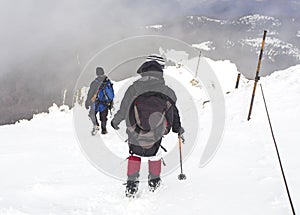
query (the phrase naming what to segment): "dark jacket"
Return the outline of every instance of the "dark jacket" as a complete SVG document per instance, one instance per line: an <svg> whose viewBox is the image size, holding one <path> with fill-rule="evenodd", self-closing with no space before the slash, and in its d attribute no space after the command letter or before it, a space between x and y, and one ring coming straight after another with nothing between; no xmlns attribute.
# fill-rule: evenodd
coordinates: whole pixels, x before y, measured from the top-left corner
<svg viewBox="0 0 300 215"><path fill-rule="evenodd" d="M88 92L86 101L85 102L85 106L88 107L92 105L94 103L91 100L94 95L98 92L98 90L105 79L107 79L107 76L103 75L99 75L101 76L97 76L96 79L91 82L90 87Z"/></svg>
<svg viewBox="0 0 300 215"><path fill-rule="evenodd" d="M133 83L126 91L121 103L120 110L116 113L112 122L113 124L118 126L121 121L125 120L127 128L128 127L132 126L132 119L133 107L132 105L135 99L140 95L149 92L154 92L159 94L167 100L172 104L172 111L168 111L173 115L167 117L172 119L172 132L179 133L181 126L180 118L176 104L177 99L175 93L172 89L165 85L165 82L163 78L163 72L160 65L153 61L144 63L139 69L138 72L142 77Z"/></svg>

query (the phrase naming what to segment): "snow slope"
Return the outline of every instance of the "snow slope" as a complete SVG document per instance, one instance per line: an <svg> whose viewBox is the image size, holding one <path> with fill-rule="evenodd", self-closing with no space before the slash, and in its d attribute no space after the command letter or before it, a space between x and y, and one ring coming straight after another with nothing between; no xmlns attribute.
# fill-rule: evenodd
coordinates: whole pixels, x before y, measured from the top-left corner
<svg viewBox="0 0 300 215"><path fill-rule="evenodd" d="M261 214L279 215L291 214L272 140L267 121L260 90L257 89L251 121L246 121L252 90L252 82L243 81L239 89L234 91L234 85L227 84L235 81L236 67L227 61L209 62L218 74L230 74L231 80L221 81L223 89L232 93L224 94L227 108L226 125L222 144L215 157L209 165L203 168L198 167L201 153L203 149L203 142L199 142L191 155L184 163L184 171L187 176L187 181L179 181L177 177L179 170L163 178L163 185L157 193L149 193L145 181L140 184L139 198L131 200L124 197L124 187L121 181L108 177L95 169L87 160L81 152L74 134L72 119L72 111L65 107L52 106L49 114L38 114L30 121L23 120L14 125L0 126L1 139L0 146L0 214L131 214L212 214L247 214L252 215ZM299 127L300 115L299 111L300 103L300 65L278 72L260 80L263 86L276 138L282 159L296 211L300 214L300 159L298 155L300 150L300 142ZM210 122L209 105L202 105L203 99L196 100L201 118L200 131L204 133L208 130L207 126ZM189 80L188 76L180 69L173 68L177 78L183 80ZM113 130L109 127L109 135L114 135Z"/></svg>

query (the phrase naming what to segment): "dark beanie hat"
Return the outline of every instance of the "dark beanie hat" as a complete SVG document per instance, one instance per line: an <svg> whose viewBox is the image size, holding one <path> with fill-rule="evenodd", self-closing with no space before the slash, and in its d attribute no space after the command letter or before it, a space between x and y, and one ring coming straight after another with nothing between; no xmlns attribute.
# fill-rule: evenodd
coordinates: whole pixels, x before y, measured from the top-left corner
<svg viewBox="0 0 300 215"><path fill-rule="evenodd" d="M96 70L96 74L97 76L104 75L104 71L102 67L97 67Z"/></svg>

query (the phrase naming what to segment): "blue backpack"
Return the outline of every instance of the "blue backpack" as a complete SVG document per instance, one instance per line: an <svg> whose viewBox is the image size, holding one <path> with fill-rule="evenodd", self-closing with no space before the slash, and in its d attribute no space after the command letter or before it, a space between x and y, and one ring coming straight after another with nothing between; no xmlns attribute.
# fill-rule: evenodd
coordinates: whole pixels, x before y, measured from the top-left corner
<svg viewBox="0 0 300 215"><path fill-rule="evenodd" d="M115 96L114 93L113 86L109 79L105 79L107 80L104 80L100 87L98 91L97 100L96 100L98 104L95 109L96 109L101 112L105 110L113 100Z"/></svg>

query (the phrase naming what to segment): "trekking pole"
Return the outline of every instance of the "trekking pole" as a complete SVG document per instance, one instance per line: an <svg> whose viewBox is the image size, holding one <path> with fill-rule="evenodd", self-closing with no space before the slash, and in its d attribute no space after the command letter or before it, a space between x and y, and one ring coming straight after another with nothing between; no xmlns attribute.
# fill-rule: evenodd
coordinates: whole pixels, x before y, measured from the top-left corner
<svg viewBox="0 0 300 215"><path fill-rule="evenodd" d="M235 89L238 89L240 79L241 75L241 73L238 73L236 82Z"/></svg>
<svg viewBox="0 0 300 215"><path fill-rule="evenodd" d="M199 50L199 54L198 59L196 70L195 76L197 79L198 70L201 56L201 50Z"/></svg>
<svg viewBox="0 0 300 215"><path fill-rule="evenodd" d="M263 52L265 41L267 31L265 29L263 36L263 37L260 53L257 67L255 79L252 95L250 106L250 107L247 120L249 121L251 116L252 108L254 100L255 93L257 84L259 79L260 79L259 74L260 68Z"/></svg>
<svg viewBox="0 0 300 215"><path fill-rule="evenodd" d="M293 214L294 215L295 215L295 212L292 200L290 194L286 179L282 164L278 148L275 138L271 122L270 117L267 106L263 90L261 83L260 85L261 91L263 98L265 108L267 115L270 128L273 140L273 141L275 145L276 150L278 159L280 166L281 171L284 181L286 190L288 195L289 201Z"/></svg>
<svg viewBox="0 0 300 215"><path fill-rule="evenodd" d="M179 145L180 161L180 166L181 172L178 176L178 179L181 180L186 180L186 176L187 175L183 174L182 159L182 137L179 135L178 134Z"/></svg>
<svg viewBox="0 0 300 215"><path fill-rule="evenodd" d="M197 64L195 75L195 78L194 78L190 81L192 85L193 86L197 86L199 83L199 81L197 77L199 65L201 58L201 50L199 50L199 54Z"/></svg>

